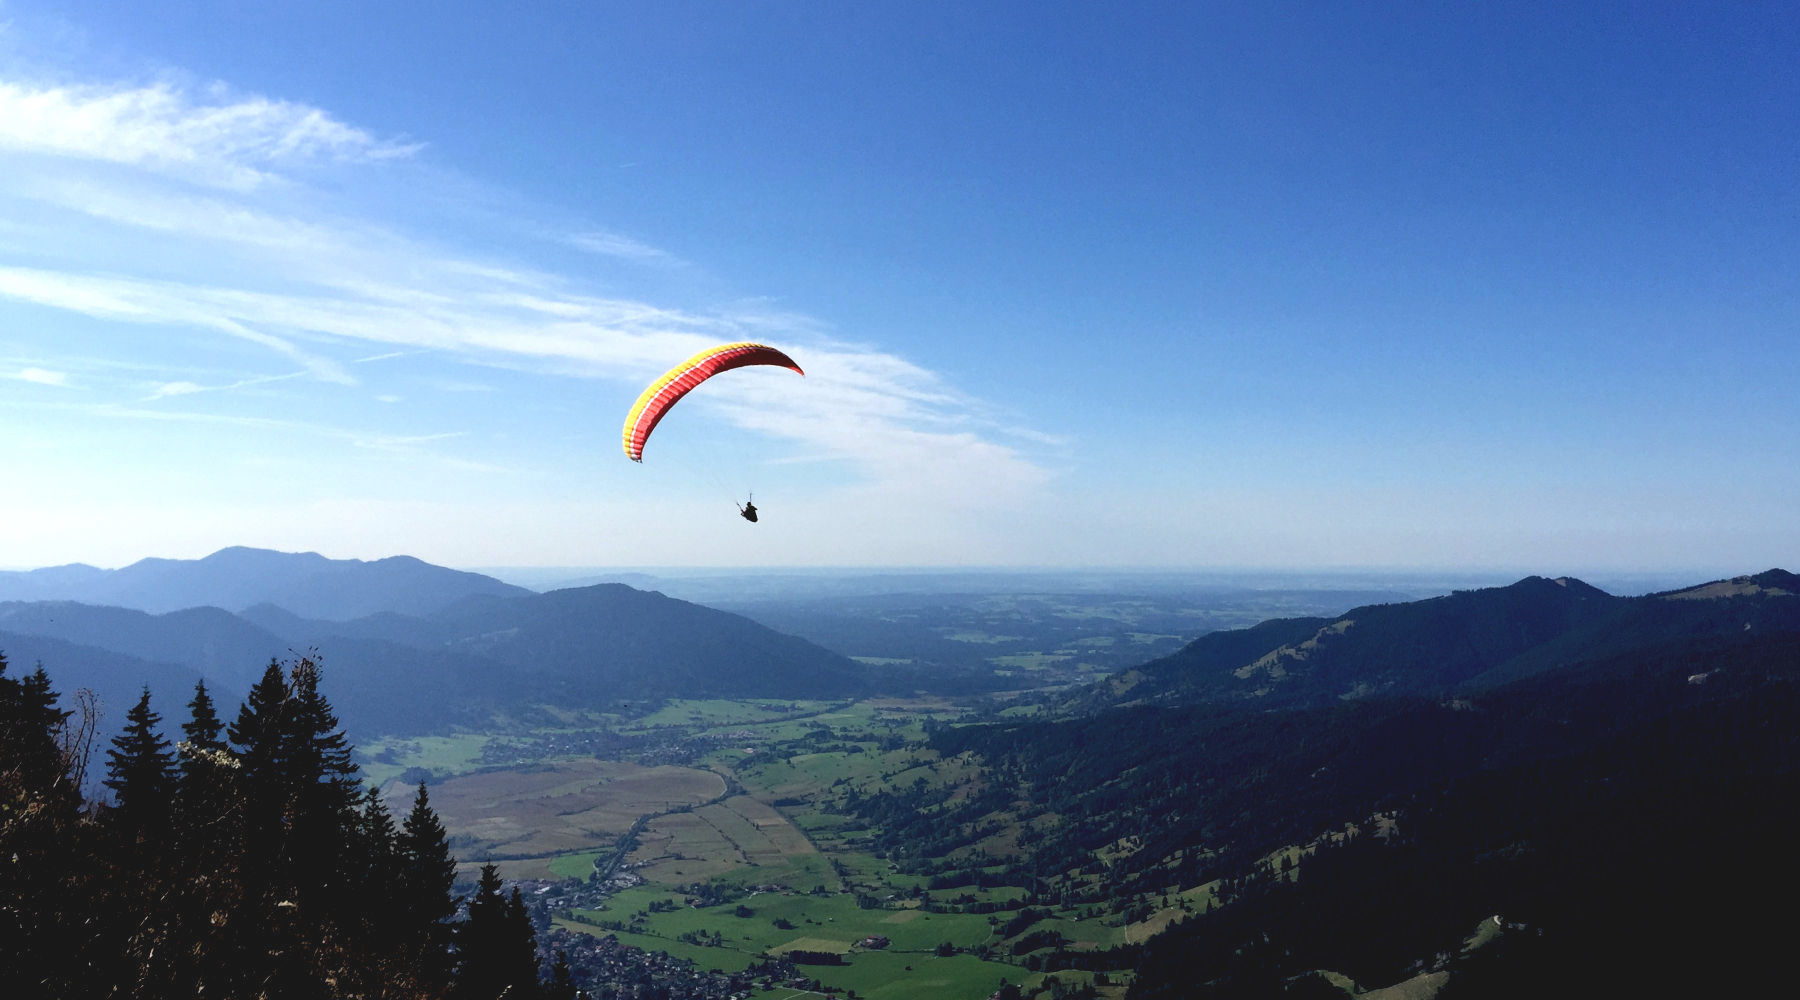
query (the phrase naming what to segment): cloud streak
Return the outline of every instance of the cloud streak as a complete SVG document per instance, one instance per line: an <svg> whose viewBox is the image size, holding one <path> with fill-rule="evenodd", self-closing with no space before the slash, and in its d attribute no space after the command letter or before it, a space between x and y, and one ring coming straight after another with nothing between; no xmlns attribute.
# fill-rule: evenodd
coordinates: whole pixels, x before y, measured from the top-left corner
<svg viewBox="0 0 1800 1000"><path fill-rule="evenodd" d="M14 374L14 378L24 381L47 386L64 387L69 387L68 373L35 367L27 367Z"/></svg>
<svg viewBox="0 0 1800 1000"><path fill-rule="evenodd" d="M564 239L568 244L585 252L637 262L672 264L681 264L680 259L665 251L616 233L598 231L571 235Z"/></svg>
<svg viewBox="0 0 1800 1000"><path fill-rule="evenodd" d="M0 149L125 164L226 188L249 189L273 179L275 169L311 160L366 161L412 156L420 145L380 140L365 131L341 123L321 110L297 103L216 93L200 99L167 82L144 86L40 86L0 81Z"/></svg>

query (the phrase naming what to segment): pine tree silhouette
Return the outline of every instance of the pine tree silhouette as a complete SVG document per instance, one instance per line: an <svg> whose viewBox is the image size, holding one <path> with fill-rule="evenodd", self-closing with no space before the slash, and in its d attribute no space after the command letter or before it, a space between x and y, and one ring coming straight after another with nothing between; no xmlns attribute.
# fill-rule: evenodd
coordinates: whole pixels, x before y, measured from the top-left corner
<svg viewBox="0 0 1800 1000"><path fill-rule="evenodd" d="M139 700L127 714L127 728L112 741L113 749L108 751L108 776L103 783L114 792L116 799L112 819L128 841L160 839L168 830L174 787L175 765L169 743L156 729L162 718L150 708L150 692L146 686Z"/></svg>
<svg viewBox="0 0 1800 1000"><path fill-rule="evenodd" d="M420 782L411 808L396 840L397 863L399 867L397 897L401 914L400 923L407 932L401 948L416 959L423 985L440 989L450 982L448 951L451 929L444 921L456 912L458 901L452 893L457 861L449 853L446 828L431 808L426 783Z"/></svg>
<svg viewBox="0 0 1800 1000"><path fill-rule="evenodd" d="M540 992L535 951L535 933L516 885L509 898L501 895L502 884L496 864L484 863L475 896L471 898L467 920L457 928L456 942L460 961L453 996L458 1000L495 1000L504 994L508 998L536 998Z"/></svg>

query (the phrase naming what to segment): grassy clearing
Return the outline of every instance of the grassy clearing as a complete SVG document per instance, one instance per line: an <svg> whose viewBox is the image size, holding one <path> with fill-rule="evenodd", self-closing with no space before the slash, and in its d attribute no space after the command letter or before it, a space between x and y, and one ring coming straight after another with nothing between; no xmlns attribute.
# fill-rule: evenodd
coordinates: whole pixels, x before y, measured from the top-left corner
<svg viewBox="0 0 1800 1000"><path fill-rule="evenodd" d="M1025 637L1013 635L997 635L981 631L969 630L940 630L945 638L952 641L981 644L995 644L1013 642L1022 642Z"/></svg>
<svg viewBox="0 0 1800 1000"><path fill-rule="evenodd" d="M596 859L612 855L610 851L588 851L558 856L545 861L545 868L556 878L586 878L592 871Z"/></svg>
<svg viewBox="0 0 1800 1000"><path fill-rule="evenodd" d="M1010 972L1012 981L1018 981L1023 971L1007 969L964 955L941 958L934 955L910 955L884 951L858 951L843 967L809 966L806 971L825 984L847 990L855 990L858 996L878 1000L912 1000L923 996L948 1000L973 1000L988 997L997 987L1000 978Z"/></svg>
<svg viewBox="0 0 1800 1000"><path fill-rule="evenodd" d="M420 767L440 776L467 774L479 769L479 758L490 736L486 734L454 734L456 735L375 740L358 750L357 760L361 773L370 784L380 788L410 768Z"/></svg>
<svg viewBox="0 0 1800 1000"><path fill-rule="evenodd" d="M999 667L1010 669L1043 670L1055 665L1065 663L1073 658L1072 654L1032 652L989 657L989 661Z"/></svg>

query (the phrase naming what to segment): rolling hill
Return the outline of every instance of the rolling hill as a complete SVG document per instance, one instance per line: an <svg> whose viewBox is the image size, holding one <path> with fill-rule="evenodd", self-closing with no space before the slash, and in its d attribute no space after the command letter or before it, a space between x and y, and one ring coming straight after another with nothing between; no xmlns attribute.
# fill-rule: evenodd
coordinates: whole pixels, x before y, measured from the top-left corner
<svg viewBox="0 0 1800 1000"><path fill-rule="evenodd" d="M205 676L220 703L234 706L271 659L314 650L325 669L326 691L348 729L357 736L438 731L532 704L598 709L674 697L843 697L873 690L868 669L846 658L731 614L615 584L520 596L472 595L422 618L387 612L348 622L303 618L271 605L258 605L245 618L216 608L193 608L160 614L64 601L0 603L0 651L25 666L40 655L65 691L87 686L108 692L108 701L135 696L141 684L150 684L165 716L191 694L191 678ZM164 691L180 687L180 701L165 700Z"/></svg>
<svg viewBox="0 0 1800 1000"><path fill-rule="evenodd" d="M1779 569L1633 599L1611 596L1578 580L1531 577L1504 587L1459 592L1429 600L1359 607L1335 618L1286 619L1201 637L1176 653L1116 676L1084 699L1088 708L1133 704L1252 703L1266 708L1317 706L1370 697L1438 696L1483 688L1681 637L1750 635L1766 631L1800 629L1800 578Z"/></svg>

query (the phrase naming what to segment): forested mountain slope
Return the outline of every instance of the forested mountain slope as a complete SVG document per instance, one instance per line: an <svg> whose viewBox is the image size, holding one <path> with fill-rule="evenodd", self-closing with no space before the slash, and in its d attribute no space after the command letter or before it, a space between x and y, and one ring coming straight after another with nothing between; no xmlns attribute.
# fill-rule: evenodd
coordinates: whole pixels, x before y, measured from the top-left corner
<svg viewBox="0 0 1800 1000"><path fill-rule="evenodd" d="M1680 637L1800 628L1800 578L1778 569L1665 594L1619 599L1574 579L1528 578L1506 587L1460 592L1423 601L1360 607L1334 619L1290 619L1203 637L1173 655L1126 672L1086 697L1087 708L1132 704L1182 704L1241 701L1267 708L1317 706L1366 697L1438 696L1509 681Z"/></svg>

